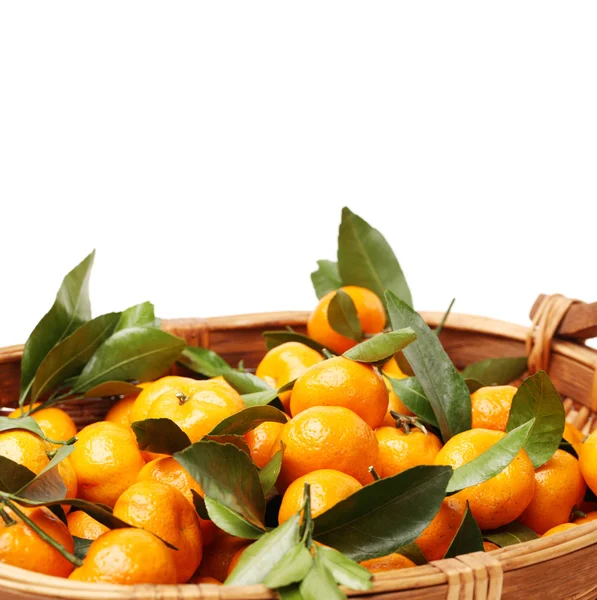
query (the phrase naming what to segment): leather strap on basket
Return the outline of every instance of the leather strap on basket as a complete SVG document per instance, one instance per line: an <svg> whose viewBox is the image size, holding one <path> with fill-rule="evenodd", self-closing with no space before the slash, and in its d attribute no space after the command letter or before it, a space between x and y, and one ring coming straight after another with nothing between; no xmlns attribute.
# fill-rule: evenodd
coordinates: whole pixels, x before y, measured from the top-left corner
<svg viewBox="0 0 597 600"><path fill-rule="evenodd" d="M528 370L532 374L540 370L548 370L550 359L552 339L555 335L562 320L569 309L577 301L558 294L543 297L532 318L532 325L527 335L526 344L526 349L528 357Z"/></svg>

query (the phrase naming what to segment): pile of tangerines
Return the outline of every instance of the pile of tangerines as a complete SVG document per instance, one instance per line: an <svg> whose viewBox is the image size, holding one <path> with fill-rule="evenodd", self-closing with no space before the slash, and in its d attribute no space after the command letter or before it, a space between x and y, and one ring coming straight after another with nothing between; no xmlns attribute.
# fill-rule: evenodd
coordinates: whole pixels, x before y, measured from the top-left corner
<svg viewBox="0 0 597 600"><path fill-rule="evenodd" d="M204 495L199 485L173 457L140 450L130 424L150 418L171 419L196 443L223 420L245 408L242 397L221 377L202 380L169 375L156 381L140 383L141 393L120 399L101 421L77 430L70 416L58 407L43 408L31 413L49 440L67 440L76 435L75 451L58 465L69 496L105 505L131 527L111 530L81 510L65 505L66 524L46 507L4 509L0 529L0 561L38 572L88 582L172 584L186 582L219 584L224 582L251 541L230 535L196 513L193 492ZM275 486L281 497L277 522L282 524L303 507L306 482L310 485L312 516L321 514L375 480L392 476L418 465L449 465L456 468L474 459L504 437L515 386L482 387L472 394L472 429L453 436L445 445L434 432L418 425L413 415L392 389L388 377L399 379L405 377L394 358L380 367L340 356L357 343L332 329L326 315L334 291L322 298L308 320L308 336L339 356L326 356L306 345L292 340L269 350L257 367L255 374L276 388L296 379L293 389L279 394L288 422L263 422L243 436L253 461L261 469L283 447L282 467ZM493 530L517 520L540 535L547 535L597 517L594 506L584 503L586 483L597 493L597 433L584 439L584 435L568 423L564 435L580 458L560 449L537 470L523 449L499 475L445 498L438 513L415 542L428 561L442 559L456 534L468 505L481 530ZM48 465L52 444L29 431L11 430L0 433L0 455L39 473ZM381 333L387 320L384 305L376 294L362 287L345 286L341 288L353 301L364 336ZM72 554L75 538L91 541L82 565L77 568L21 518L22 513ZM361 563L372 572L415 566L409 558L397 553ZM485 541L486 552L498 547ZM18 408L11 416L22 416Z"/></svg>

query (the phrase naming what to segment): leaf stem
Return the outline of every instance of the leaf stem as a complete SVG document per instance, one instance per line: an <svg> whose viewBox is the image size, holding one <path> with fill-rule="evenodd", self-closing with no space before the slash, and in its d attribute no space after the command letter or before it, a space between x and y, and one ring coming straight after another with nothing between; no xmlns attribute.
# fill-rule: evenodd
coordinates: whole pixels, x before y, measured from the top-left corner
<svg viewBox="0 0 597 600"><path fill-rule="evenodd" d="M60 544L45 532L33 521L19 509L15 503L5 500L6 505L25 523L47 543L55 549L76 567L82 566L83 562Z"/></svg>
<svg viewBox="0 0 597 600"><path fill-rule="evenodd" d="M7 527L16 524L16 521L8 515L8 514L4 509L3 507L0 507L0 515L3 520L4 520L5 524Z"/></svg>
<svg viewBox="0 0 597 600"><path fill-rule="evenodd" d="M313 522L311 512L311 507L310 484L305 482L304 489L303 521L302 527L303 529L301 536L301 543L305 543L307 549L311 549L313 542L312 535L313 537Z"/></svg>
<svg viewBox="0 0 597 600"><path fill-rule="evenodd" d="M446 312L442 318L442 319L436 328L435 328L434 332L436 336L439 336L445 324L450 313L455 302L455 298L453 298Z"/></svg>
<svg viewBox="0 0 597 600"><path fill-rule="evenodd" d="M370 466L368 469L375 481L377 481L381 479L374 466Z"/></svg>

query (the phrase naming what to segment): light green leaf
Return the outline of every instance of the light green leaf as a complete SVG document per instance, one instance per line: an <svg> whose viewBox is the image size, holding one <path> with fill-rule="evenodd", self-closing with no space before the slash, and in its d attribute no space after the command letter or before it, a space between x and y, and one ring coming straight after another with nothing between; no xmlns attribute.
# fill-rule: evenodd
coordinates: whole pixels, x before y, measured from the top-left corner
<svg viewBox="0 0 597 600"><path fill-rule="evenodd" d="M122 313L116 327L116 331L122 330L135 327L146 327L150 328L157 327L157 321L155 316L154 305L150 302L145 302L125 309Z"/></svg>
<svg viewBox="0 0 597 600"><path fill-rule="evenodd" d="M259 539L265 532L265 530L255 526L239 514L231 510L216 500L210 498L205 496L204 501L209 517L214 523L218 527L231 535L247 539Z"/></svg>
<svg viewBox="0 0 597 600"><path fill-rule="evenodd" d="M318 269L311 274L311 279L318 299L320 299L328 293L342 287L342 283L338 269L337 263L327 260L317 260Z"/></svg>
<svg viewBox="0 0 597 600"><path fill-rule="evenodd" d="M354 361L368 363L381 364L392 358L395 353L403 349L416 340L417 336L411 328L408 327L387 333L382 333L374 336L366 340L346 351L343 356Z"/></svg>
<svg viewBox="0 0 597 600"><path fill-rule="evenodd" d="M272 589L283 587L302 581L311 568L313 561L311 554L302 541L288 551L270 572L264 580L264 584L268 587Z"/></svg>
<svg viewBox="0 0 597 600"><path fill-rule="evenodd" d="M223 375L233 370L231 366L221 357L213 351L202 347L186 347L179 358L178 362L193 371L206 377L215 377Z"/></svg>
<svg viewBox="0 0 597 600"><path fill-rule="evenodd" d="M330 571L316 553L312 567L300 585L299 589L301 594L305 600L320 600L324 598L327 600L346 600L346 595L338 587Z"/></svg>
<svg viewBox="0 0 597 600"><path fill-rule="evenodd" d="M369 590L372 586L372 575L366 568L349 559L341 553L331 548L321 546L316 550L322 562L328 569L336 582L349 588L355 590Z"/></svg>

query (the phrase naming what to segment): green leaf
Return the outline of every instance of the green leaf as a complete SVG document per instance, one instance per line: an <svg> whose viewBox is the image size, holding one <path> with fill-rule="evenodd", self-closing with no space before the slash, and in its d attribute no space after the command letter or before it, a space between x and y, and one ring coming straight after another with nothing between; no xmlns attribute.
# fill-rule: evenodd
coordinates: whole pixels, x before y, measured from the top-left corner
<svg viewBox="0 0 597 600"><path fill-rule="evenodd" d="M578 459L579 458L577 453L574 447L573 447L571 443L564 439L560 442L560 443L558 448L565 451L573 456Z"/></svg>
<svg viewBox="0 0 597 600"><path fill-rule="evenodd" d="M476 458L469 462L455 469L447 489L447 493L452 493L491 479L505 469L525 445L536 420L532 419L510 432L503 438Z"/></svg>
<svg viewBox="0 0 597 600"><path fill-rule="evenodd" d="M271 422L286 423L287 419L286 415L282 411L270 406L254 406L243 409L239 412L234 414L220 422L210 433L210 435L243 435L264 422Z"/></svg>
<svg viewBox="0 0 597 600"><path fill-rule="evenodd" d="M265 496L274 487L281 469L283 457L283 451L279 449L270 460L259 472L259 476Z"/></svg>
<svg viewBox="0 0 597 600"><path fill-rule="evenodd" d="M343 285L355 285L367 288L375 293L383 300L385 291L389 290L408 305L412 307L412 297L404 275L399 263L390 246L380 232L373 228L369 224L345 207L342 212L342 221L340 226L338 242L338 268Z"/></svg>
<svg viewBox="0 0 597 600"><path fill-rule="evenodd" d="M91 318L91 311L88 287L90 273L96 251L92 251L84 260L65 276L52 307L35 327L24 346L21 367L20 404L23 404L29 392L38 368L49 351L58 343L69 335L85 322Z"/></svg>
<svg viewBox="0 0 597 600"><path fill-rule="evenodd" d="M278 398L280 394L293 388L296 380L293 380L277 389L270 389L262 391L257 391L252 393L244 394L242 396L243 401L247 407L263 407L274 402Z"/></svg>
<svg viewBox="0 0 597 600"><path fill-rule="evenodd" d="M332 329L341 335L357 342L361 342L363 335L361 325L354 302L348 294L342 290L338 290L332 298L328 306L327 313L327 319Z"/></svg>
<svg viewBox="0 0 597 600"><path fill-rule="evenodd" d="M201 518L205 520L209 520L209 514L207 510L204 498L195 490L191 488L191 492L193 499L193 503L197 513Z"/></svg>
<svg viewBox="0 0 597 600"><path fill-rule="evenodd" d="M0 455L0 491L13 494L24 487L34 479L35 475L32 471L20 464L5 457Z"/></svg>
<svg viewBox="0 0 597 600"><path fill-rule="evenodd" d="M508 384L522 376L527 369L527 356L517 357L493 358L480 361L467 366L461 373L465 379L475 379L481 382L486 386L499 385L504 385Z"/></svg>
<svg viewBox="0 0 597 600"><path fill-rule="evenodd" d="M183 339L173 336L161 330L137 327L119 331L114 334L100 346L83 370L73 387L73 392L82 392L90 389L102 383L114 380L128 380L151 381L162 375L177 358L186 345Z"/></svg>
<svg viewBox="0 0 597 600"><path fill-rule="evenodd" d="M438 423L430 403L417 379L412 377L401 379L395 379L389 376L386 376L390 382L394 392L408 409L425 422L435 427L438 427Z"/></svg>
<svg viewBox="0 0 597 600"><path fill-rule="evenodd" d="M74 555L78 558L82 560L86 557L89 549L94 540L90 540L74 536L73 535L74 549Z"/></svg>
<svg viewBox="0 0 597 600"><path fill-rule="evenodd" d="M319 300L328 293L342 287L342 281L339 272L337 263L329 260L317 260L318 269L311 274L311 279L316 294Z"/></svg>
<svg viewBox="0 0 597 600"><path fill-rule="evenodd" d="M138 394L142 391L142 388L128 382L114 381L108 381L92 388L85 392L84 398L100 398L131 395Z"/></svg>
<svg viewBox="0 0 597 600"><path fill-rule="evenodd" d="M355 590L369 590L372 586L372 575L366 568L351 560L339 552L331 548L321 546L316 550L322 562L331 573L336 582L349 588Z"/></svg>
<svg viewBox="0 0 597 600"><path fill-rule="evenodd" d="M56 388L67 379L79 374L96 351L111 335L120 317L120 313L107 313L83 324L70 335L51 349L40 365L35 376L32 387L32 402L36 402L40 397Z"/></svg>
<svg viewBox="0 0 597 600"><path fill-rule="evenodd" d="M561 399L554 385L545 371L540 371L525 379L513 398L506 430L509 432L530 420L535 421L524 447L535 468L539 467L549 460L558 448L561 441L565 425L565 410Z"/></svg>
<svg viewBox="0 0 597 600"><path fill-rule="evenodd" d="M191 445L189 437L178 425L168 418L153 418L134 422L130 425L136 436L139 450L171 455L184 449Z"/></svg>
<svg viewBox="0 0 597 600"><path fill-rule="evenodd" d="M253 374L246 372L233 371L232 370L223 374L225 380L241 395L246 395L264 391L271 391L272 389L265 381Z"/></svg>
<svg viewBox="0 0 597 600"><path fill-rule="evenodd" d="M486 387L484 383L476 379L469 378L465 378L465 382L468 388L470 393L472 394L483 387Z"/></svg>
<svg viewBox="0 0 597 600"><path fill-rule="evenodd" d="M144 302L130 307L123 311L116 327L116 331L137 327L145 327L150 328L157 327L157 323L155 315L154 306L151 302Z"/></svg>
<svg viewBox="0 0 597 600"><path fill-rule="evenodd" d="M279 331L267 331L263 333L267 350L271 350L273 348L287 342L299 342L321 353L326 347L307 336L297 332L289 330L281 330Z"/></svg>
<svg viewBox="0 0 597 600"><path fill-rule="evenodd" d="M213 441L220 444L231 444L235 446L244 452L248 456L250 456L250 450L243 436L237 435L207 435L202 438L202 441Z"/></svg>
<svg viewBox="0 0 597 600"><path fill-rule="evenodd" d="M455 298L453 298L446 312L443 316L437 327L433 330L434 334L439 337L451 312L452 309L455 302Z"/></svg>
<svg viewBox="0 0 597 600"><path fill-rule="evenodd" d="M239 514L231 510L219 502L206 496L204 500L209 519L213 521L216 526L225 531L231 535L247 539L259 539L265 532L265 530L257 527L244 518Z"/></svg>
<svg viewBox="0 0 597 600"><path fill-rule="evenodd" d="M407 327L402 329L386 333L379 334L364 341L345 352L343 356L357 362L381 364L392 358L395 353L403 349L417 339L415 332L411 328Z"/></svg>
<svg viewBox="0 0 597 600"><path fill-rule="evenodd" d="M283 587L276 590L281 600L304 600L304 599L300 592L299 585L297 584L291 584L293 585Z"/></svg>
<svg viewBox="0 0 597 600"><path fill-rule="evenodd" d="M396 552L408 558L414 562L417 566L429 563L420 548L414 541L412 543L397 549Z"/></svg>
<svg viewBox="0 0 597 600"><path fill-rule="evenodd" d="M285 554L299 542L299 514L297 513L282 525L264 535L258 540L249 546L242 554L236 566L224 582L225 585L250 585L262 583L271 571L275 567Z"/></svg>
<svg viewBox="0 0 597 600"><path fill-rule="evenodd" d="M364 487L314 519L314 539L339 551L355 561L360 561L387 555L415 540L431 521L439 509L452 473L451 467L439 466L417 466L394 476L381 479Z"/></svg>
<svg viewBox="0 0 597 600"><path fill-rule="evenodd" d="M454 558L460 555L476 552L481 552L484 550L483 545L483 539L481 531L471 512L467 501L467 507L460 526L447 551L444 558Z"/></svg>
<svg viewBox="0 0 597 600"><path fill-rule="evenodd" d="M215 377L223 375L233 370L231 366L221 357L213 351L202 347L187 347L179 357L178 362L193 371L206 377Z"/></svg>
<svg viewBox="0 0 597 600"><path fill-rule="evenodd" d="M316 553L312 567L300 585L299 589L301 594L305 600L320 600L324 598L327 600L346 600L346 595L338 587L331 573Z"/></svg>
<svg viewBox="0 0 597 600"><path fill-rule="evenodd" d="M0 432L12 430L27 430L37 435L45 440L45 436L38 424L31 416L24 416L16 418L0 417Z"/></svg>
<svg viewBox="0 0 597 600"><path fill-rule="evenodd" d="M174 457L199 484L206 496L218 501L231 510L238 513L254 525L262 528L265 509L265 500L257 468L246 453L232 444L221 444L214 441L200 441L193 444L181 452L176 453Z"/></svg>
<svg viewBox="0 0 597 600"><path fill-rule="evenodd" d="M302 581L312 567L313 560L310 552L301 541L286 553L271 571L264 580L264 584L268 587L272 589L283 587Z"/></svg>
<svg viewBox="0 0 597 600"><path fill-rule="evenodd" d="M402 372L404 374L410 377L414 377L414 372L411 367L403 352L398 352L394 357L398 366Z"/></svg>
<svg viewBox="0 0 597 600"><path fill-rule="evenodd" d="M483 538L501 547L503 547L536 539L539 537L535 532L518 521L514 521L498 529L483 532Z"/></svg>
<svg viewBox="0 0 597 600"><path fill-rule="evenodd" d="M27 484L20 489L15 495L24 498L41 501L48 500L61 500L65 498L67 490L63 479L58 469L58 464L70 455L75 450L74 445L60 447L52 458L48 465Z"/></svg>
<svg viewBox="0 0 597 600"><path fill-rule="evenodd" d="M456 434L471 428L471 405L470 394L463 379L454 366L443 348L438 338L416 312L389 291L386 295L388 310L393 328L398 329L410 326L417 335L417 340L402 351L406 357L431 404L439 426L444 443Z"/></svg>

